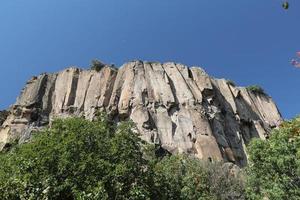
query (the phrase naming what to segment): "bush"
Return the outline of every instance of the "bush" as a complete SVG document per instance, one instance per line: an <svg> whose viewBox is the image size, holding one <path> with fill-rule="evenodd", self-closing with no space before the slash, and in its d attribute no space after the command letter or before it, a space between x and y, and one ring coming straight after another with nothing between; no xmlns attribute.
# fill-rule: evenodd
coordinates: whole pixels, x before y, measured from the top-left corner
<svg viewBox="0 0 300 200"><path fill-rule="evenodd" d="M251 92L257 94L265 94L264 89L257 85L253 85L251 86L247 86L246 89Z"/></svg>
<svg viewBox="0 0 300 200"><path fill-rule="evenodd" d="M230 80L226 80L227 84L232 86L235 87L236 85L234 81Z"/></svg>
<svg viewBox="0 0 300 200"><path fill-rule="evenodd" d="M113 126L105 119L99 120L95 122L91 122L78 118L72 119L56 120L51 128L36 135L32 142L27 144L22 145L10 152L0 156L0 199L109 199L127 199L130 197L133 199L146 199L148 195L146 187L146 163L142 156L140 139L131 130L132 125L126 122L117 127Z"/></svg>
<svg viewBox="0 0 300 200"><path fill-rule="evenodd" d="M172 156L166 157L156 164L154 168L154 184L157 188L153 193L157 198L155 199L180 199L184 200L205 199L218 199L222 200L229 199L236 199L234 200L244 199L244 182L240 172L236 172L234 176L229 168L224 167L223 163L207 163L196 158L191 158L183 155L181 156Z"/></svg>
<svg viewBox="0 0 300 200"><path fill-rule="evenodd" d="M104 66L105 68L105 64L98 60L93 60L91 61L91 65L90 69L93 70L97 71L98 73Z"/></svg>
<svg viewBox="0 0 300 200"><path fill-rule="evenodd" d="M249 150L250 156L250 162L247 171L248 171L247 192L249 199L261 199L266 198L274 200L288 199L293 200L299 199L300 193L300 117L287 122L284 122L279 130L274 130L268 140L252 140Z"/></svg>
<svg viewBox="0 0 300 200"><path fill-rule="evenodd" d="M157 149L151 145L145 145L133 131L133 124L129 122L124 122L117 126L110 122L107 117L101 116L98 120L91 122L80 118L58 119L54 121L52 127L36 134L30 143L17 146L5 153L0 153L0 199L97 199L130 199L134 200L153 199L177 199L181 200L198 199L244 199L243 180L238 173L232 173L232 168L224 168L223 163L209 163L183 155L179 156L167 156L161 157L157 156Z"/></svg>

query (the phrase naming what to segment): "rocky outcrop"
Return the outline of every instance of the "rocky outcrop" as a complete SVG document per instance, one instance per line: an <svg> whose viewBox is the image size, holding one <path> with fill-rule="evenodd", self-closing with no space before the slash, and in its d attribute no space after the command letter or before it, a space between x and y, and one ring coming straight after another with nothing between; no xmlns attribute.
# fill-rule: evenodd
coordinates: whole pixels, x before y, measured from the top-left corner
<svg viewBox="0 0 300 200"><path fill-rule="evenodd" d="M98 111L105 111L117 122L128 119L132 119L141 133L141 137L149 142L161 145L164 149L172 153L187 153L203 159L229 161L244 167L247 161L246 146L253 137L267 138L270 129L278 126L282 120L281 116L276 106L270 97L264 94L256 94L249 91L245 88L232 86L224 79L216 79L207 75L204 70L198 67L189 68L181 64L134 61L125 64L117 70L108 66L103 67L99 72L92 70L83 70L72 67L58 73L50 74L43 74L28 81L17 101L10 109L10 114L3 123L0 130L0 149L6 144L16 140L23 142L30 138L31 131L41 128L50 123L54 117L83 116L88 119L92 120Z"/></svg>

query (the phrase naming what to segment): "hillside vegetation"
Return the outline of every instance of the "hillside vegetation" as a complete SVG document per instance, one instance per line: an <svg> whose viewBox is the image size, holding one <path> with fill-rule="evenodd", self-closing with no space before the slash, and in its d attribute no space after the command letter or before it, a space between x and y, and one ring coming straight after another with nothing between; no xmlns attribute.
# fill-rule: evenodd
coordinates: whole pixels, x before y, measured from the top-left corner
<svg viewBox="0 0 300 200"><path fill-rule="evenodd" d="M272 199L297 199L300 194L299 186L300 146L299 134L300 130L300 123L297 119L283 124L281 129L274 131L271 137L268 141L255 140L250 146L250 163L246 173L234 169L233 165L220 163L211 163L203 161L184 155L161 155L155 146L146 144L132 131L134 126L131 122L124 122L117 126L104 116L100 116L96 121L91 122L81 118L59 119L55 120L52 127L36 134L31 143L15 146L6 152L0 153L0 199L115 199L182 199L186 200L193 199L261 199L265 197Z"/></svg>
<svg viewBox="0 0 300 200"><path fill-rule="evenodd" d="M283 123L279 130L274 130L269 139L265 141L257 139L252 141L250 148L250 162L247 170L248 172L247 191L249 199L262 199L266 197L273 200L280 200L285 199L294 200L299 199L300 195L300 118L296 118L294 119Z"/></svg>

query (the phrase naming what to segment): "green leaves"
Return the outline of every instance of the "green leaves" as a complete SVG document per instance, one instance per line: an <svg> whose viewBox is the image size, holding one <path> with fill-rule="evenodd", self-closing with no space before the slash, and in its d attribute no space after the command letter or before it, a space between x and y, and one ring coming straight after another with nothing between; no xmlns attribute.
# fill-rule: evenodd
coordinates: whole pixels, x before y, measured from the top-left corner
<svg viewBox="0 0 300 200"><path fill-rule="evenodd" d="M37 134L31 143L25 144L6 154L0 155L0 199L17 199L21 198L28 199L103 199L108 198L127 199L131 193L140 196L139 192L145 191L143 182L146 176L144 170L146 162L144 161L141 149L140 138L131 131L132 123L126 122L117 127L110 123L107 118L101 117L98 121L92 122L80 118L60 119L55 120L51 128Z"/></svg>
<svg viewBox="0 0 300 200"><path fill-rule="evenodd" d="M224 168L223 163L206 163L198 159L182 155L183 156L169 156L164 158L159 162L158 162L154 168L154 187L155 185L154 193L157 199L179 199L188 200L201 199L205 200L212 199L245 199L244 194L243 179L237 171L236 177L231 174L229 169Z"/></svg>
<svg viewBox="0 0 300 200"><path fill-rule="evenodd" d="M257 140L252 141L250 147L250 161L248 169L248 181L247 190L248 194L251 198L249 199L260 199L267 197L270 199L297 199L300 195L300 158L299 154L300 148L300 122L297 118L288 122L284 122L279 130L274 130L267 141Z"/></svg>
<svg viewBox="0 0 300 200"><path fill-rule="evenodd" d="M222 164L206 164L197 159L186 156L176 156L156 157L156 148L151 145L144 145L137 133L133 132L134 126L131 122L125 122L116 127L106 116L100 116L98 120L91 122L80 118L56 119L51 128L36 134L32 142L18 146L9 152L0 155L0 199L80 199L85 200L104 199L129 199L133 200L166 199L225 199L239 197L243 197L243 187L239 187L241 179L231 176L228 170L222 168Z"/></svg>

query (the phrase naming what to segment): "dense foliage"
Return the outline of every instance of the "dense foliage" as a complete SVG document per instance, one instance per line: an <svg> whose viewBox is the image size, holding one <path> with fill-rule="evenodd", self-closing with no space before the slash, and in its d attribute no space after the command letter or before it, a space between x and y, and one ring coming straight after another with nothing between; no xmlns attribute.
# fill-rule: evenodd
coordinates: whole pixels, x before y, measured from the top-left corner
<svg viewBox="0 0 300 200"><path fill-rule="evenodd" d="M283 123L280 129L274 130L269 139L265 141L259 140L253 140L249 147L250 160L246 175L231 164L215 163L208 163L185 155L175 156L159 156L157 149L151 145L147 145L140 140L137 134L133 132L134 128L132 122L124 122L117 126L102 115L98 120L91 122L80 118L60 119L55 120L50 128L36 134L33 140L29 143L14 147L8 151L0 154L0 199L92 199L160 199L165 200L222 199L275 199L299 199L300 193L300 120L296 119Z"/></svg>
<svg viewBox="0 0 300 200"><path fill-rule="evenodd" d="M165 199L163 200L174 199L191 200L198 199L202 200L233 199L244 199L244 183L241 174L231 168L226 168L226 165L222 165L221 163L205 163L197 159L194 159L183 156L170 156L159 161L154 168L154 185L157 189L154 193L157 198L152 199Z"/></svg>
<svg viewBox="0 0 300 200"><path fill-rule="evenodd" d="M136 133L132 131L132 123L126 122L116 126L105 117L101 117L96 121L92 122L79 118L59 119L54 122L51 128L39 133L33 138L32 142L15 147L9 151L0 155L0 199L130 199L243 199L244 192L242 180L238 175L234 176L231 169L220 164L204 163L197 159L184 156L174 156L156 157L156 148L143 144Z"/></svg>
<svg viewBox="0 0 300 200"><path fill-rule="evenodd" d="M95 122L91 122L78 118L65 120L56 120L51 128L37 135L33 142L17 147L10 152L0 156L0 199L96 199L104 199L110 197L110 199L123 199L131 197L134 199L143 199L147 196L145 169L146 165L141 152L141 144L137 135L132 133L130 123L121 124L117 129L104 118Z"/></svg>
<svg viewBox="0 0 300 200"><path fill-rule="evenodd" d="M250 161L248 171L247 191L249 199L263 199L263 198L275 200L280 200L284 199L295 200L300 198L300 117L293 120L285 122L281 125L280 129L273 131L269 139L265 141L261 140L255 140L251 143L250 150Z"/></svg>

